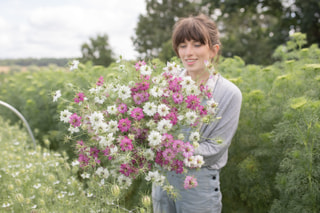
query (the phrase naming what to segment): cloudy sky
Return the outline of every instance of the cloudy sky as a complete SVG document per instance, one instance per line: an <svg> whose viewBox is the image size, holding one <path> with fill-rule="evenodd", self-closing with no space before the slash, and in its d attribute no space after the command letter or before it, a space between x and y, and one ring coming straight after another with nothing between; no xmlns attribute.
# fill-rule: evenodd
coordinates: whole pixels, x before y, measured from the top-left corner
<svg viewBox="0 0 320 213"><path fill-rule="evenodd" d="M0 58L21 58L32 57L36 58L49 57L55 57L59 58L64 57L72 58L81 56L81 52L80 48L83 43L88 42L90 37L95 37L99 34L107 34L109 37L109 43L113 50L118 55L122 54L125 59L134 59L138 55L134 50L130 37L134 35L134 29L137 24L139 14L145 14L145 0L55 0L51 1L43 0L0 0Z"/></svg>

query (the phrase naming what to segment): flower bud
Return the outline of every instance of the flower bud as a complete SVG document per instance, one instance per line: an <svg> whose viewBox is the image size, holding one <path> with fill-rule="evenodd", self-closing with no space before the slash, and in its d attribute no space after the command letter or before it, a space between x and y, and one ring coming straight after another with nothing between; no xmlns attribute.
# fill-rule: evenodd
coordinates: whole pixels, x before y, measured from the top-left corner
<svg viewBox="0 0 320 213"><path fill-rule="evenodd" d="M179 141L180 140L184 140L184 136L181 132L178 136Z"/></svg>
<svg viewBox="0 0 320 213"><path fill-rule="evenodd" d="M193 146L195 150L196 149L199 147L199 143L197 142L193 142Z"/></svg>
<svg viewBox="0 0 320 213"><path fill-rule="evenodd" d="M151 205L151 200L149 196L147 195L146 195L142 197L141 202L142 200L142 205L147 208L148 207Z"/></svg>
<svg viewBox="0 0 320 213"><path fill-rule="evenodd" d="M54 175L53 174L49 174L51 175L48 175L48 179L50 182L54 182L56 179Z"/></svg>
<svg viewBox="0 0 320 213"><path fill-rule="evenodd" d="M19 203L23 203L24 201L24 196L23 195L19 193L19 194L16 195L15 198Z"/></svg>
<svg viewBox="0 0 320 213"><path fill-rule="evenodd" d="M21 186L22 185L22 181L20 179L16 179L15 182L17 186Z"/></svg>
<svg viewBox="0 0 320 213"><path fill-rule="evenodd" d="M9 184L8 186L8 190L11 191L14 189L14 185L13 184Z"/></svg>
<svg viewBox="0 0 320 213"><path fill-rule="evenodd" d="M116 197L118 197L120 193L120 189L118 185L114 184L116 185L112 185L111 190L111 194Z"/></svg>

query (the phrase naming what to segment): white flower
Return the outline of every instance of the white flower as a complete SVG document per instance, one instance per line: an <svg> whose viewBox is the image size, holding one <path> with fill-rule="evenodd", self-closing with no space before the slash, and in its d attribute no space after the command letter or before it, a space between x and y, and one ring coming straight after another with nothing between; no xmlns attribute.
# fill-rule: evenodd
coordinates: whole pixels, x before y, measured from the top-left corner
<svg viewBox="0 0 320 213"><path fill-rule="evenodd" d="M100 132L104 133L108 131L108 124L104 122L102 122L95 124L93 127L94 130L96 130L96 133L100 131Z"/></svg>
<svg viewBox="0 0 320 213"><path fill-rule="evenodd" d="M93 195L93 193L87 192L87 197L92 197Z"/></svg>
<svg viewBox="0 0 320 213"><path fill-rule="evenodd" d="M155 155L155 153L150 149L148 149L144 151L144 154L143 154L147 161L148 160L153 160Z"/></svg>
<svg viewBox="0 0 320 213"><path fill-rule="evenodd" d="M124 188L128 188L132 183L132 182L131 178L127 177L122 174L118 177L118 180L117 180L120 186Z"/></svg>
<svg viewBox="0 0 320 213"><path fill-rule="evenodd" d="M140 74L143 75L151 75L152 71L151 67L148 66L148 65L144 65L140 67Z"/></svg>
<svg viewBox="0 0 320 213"><path fill-rule="evenodd" d="M90 178L90 174L85 172L81 174L81 176L83 179L87 179L85 178L89 179Z"/></svg>
<svg viewBox="0 0 320 213"><path fill-rule="evenodd" d="M100 177L104 178L108 178L109 176L109 172L107 168L99 167L96 171L95 173Z"/></svg>
<svg viewBox="0 0 320 213"><path fill-rule="evenodd" d="M124 71L125 67L125 65L121 64L123 65L119 65L119 67L120 71Z"/></svg>
<svg viewBox="0 0 320 213"><path fill-rule="evenodd" d="M218 103L217 103L212 99L211 99L207 101L206 107L209 113L214 114L215 114L217 109Z"/></svg>
<svg viewBox="0 0 320 213"><path fill-rule="evenodd" d="M145 179L148 181L151 181L159 185L162 185L165 179L166 178L162 175L158 173L160 172L156 171L154 172L150 171L149 172Z"/></svg>
<svg viewBox="0 0 320 213"><path fill-rule="evenodd" d="M184 90L187 96L188 95L194 95L198 96L201 92L198 87L197 85L188 85L190 86L186 86L184 89Z"/></svg>
<svg viewBox="0 0 320 213"><path fill-rule="evenodd" d="M129 87L127 86L121 86L118 91L118 95L120 99L125 100L131 97L131 91Z"/></svg>
<svg viewBox="0 0 320 213"><path fill-rule="evenodd" d="M196 112L192 111L188 111L185 116L186 120L186 121L188 124L192 124L196 121L197 117L197 116Z"/></svg>
<svg viewBox="0 0 320 213"><path fill-rule="evenodd" d="M2 207L5 208L9 207L10 205L11 207L11 204L7 202L6 202L4 203L3 203Z"/></svg>
<svg viewBox="0 0 320 213"><path fill-rule="evenodd" d="M65 110L60 112L60 120L64 122L64 123L68 123L70 119L70 116L73 114L66 109Z"/></svg>
<svg viewBox="0 0 320 213"><path fill-rule="evenodd" d="M65 195L63 193L59 193L57 196L58 199L60 199L64 197Z"/></svg>
<svg viewBox="0 0 320 213"><path fill-rule="evenodd" d="M41 184L39 183L32 186L36 189L39 189L41 186Z"/></svg>
<svg viewBox="0 0 320 213"><path fill-rule="evenodd" d="M76 133L80 131L78 127L76 127L70 126L68 129L68 130L71 134Z"/></svg>
<svg viewBox="0 0 320 213"><path fill-rule="evenodd" d="M108 146L111 146L109 145L113 144L113 142L115 138L113 137L113 133L109 133L107 137L101 136L100 135L100 139L99 144L102 149L105 149L107 145Z"/></svg>
<svg viewBox="0 0 320 213"><path fill-rule="evenodd" d="M160 104L158 107L157 113L158 112L160 116L165 116L170 113L170 109L164 104Z"/></svg>
<svg viewBox="0 0 320 213"><path fill-rule="evenodd" d="M171 124L170 120L163 119L159 121L157 126L157 130L161 133L165 133L169 131L172 127L172 122Z"/></svg>
<svg viewBox="0 0 320 213"><path fill-rule="evenodd" d="M61 92L62 91L58 90L54 93L53 100L53 102L56 102L58 99L59 98L61 97Z"/></svg>
<svg viewBox="0 0 320 213"><path fill-rule="evenodd" d="M103 104L106 99L106 97L104 96L100 96L102 97L96 97L94 98L94 102L99 104Z"/></svg>
<svg viewBox="0 0 320 213"><path fill-rule="evenodd" d="M72 166L76 166L80 164L78 160L74 160L71 164Z"/></svg>
<svg viewBox="0 0 320 213"><path fill-rule="evenodd" d="M185 157L184 162L183 160L185 166L190 167L191 167L196 164L195 157L194 156L191 156L186 158Z"/></svg>
<svg viewBox="0 0 320 213"><path fill-rule="evenodd" d="M153 97L161 97L163 94L163 89L157 86L155 86L151 88L150 93Z"/></svg>
<svg viewBox="0 0 320 213"><path fill-rule="evenodd" d="M183 88L190 86L195 84L195 81L192 80L191 76L184 76L182 81L181 84Z"/></svg>
<svg viewBox="0 0 320 213"><path fill-rule="evenodd" d="M198 132L192 132L189 137L189 140L193 142L194 144L194 142L198 142L200 139L200 133Z"/></svg>
<svg viewBox="0 0 320 213"><path fill-rule="evenodd" d="M35 205L30 208L34 209L37 208L37 205Z"/></svg>
<svg viewBox="0 0 320 213"><path fill-rule="evenodd" d="M143 107L143 112L149 116L153 116L157 111L157 106L152 102L146 102Z"/></svg>
<svg viewBox="0 0 320 213"><path fill-rule="evenodd" d="M110 120L108 124L108 128L109 126L108 130L109 132L114 133L118 131L118 122L114 120Z"/></svg>
<svg viewBox="0 0 320 213"><path fill-rule="evenodd" d="M149 145L152 147L154 147L160 144L161 143L161 139L162 137L160 133L156 131L151 131L151 132L148 137Z"/></svg>
<svg viewBox="0 0 320 213"><path fill-rule="evenodd" d="M110 154L113 155L117 153L118 151L118 147L114 145L110 146Z"/></svg>
<svg viewBox="0 0 320 213"><path fill-rule="evenodd" d="M173 74L171 75L177 76L179 75L181 70L180 65L179 65L174 62L170 63L171 62L167 62L167 66L164 68L163 69L166 73Z"/></svg>
<svg viewBox="0 0 320 213"><path fill-rule="evenodd" d="M198 168L202 168L200 167L205 163L203 159L203 156L199 155L194 156L195 160L194 158L195 163L194 167Z"/></svg>
<svg viewBox="0 0 320 213"><path fill-rule="evenodd" d="M116 105L112 105L107 107L107 111L108 113L113 115L117 114L117 109Z"/></svg>
<svg viewBox="0 0 320 213"><path fill-rule="evenodd" d="M103 113L95 111L89 116L89 119L90 123L94 126L98 124L103 122L104 120L104 118Z"/></svg>
<svg viewBox="0 0 320 213"><path fill-rule="evenodd" d="M73 60L70 67L70 71L74 70L78 68L79 62L78 60Z"/></svg>

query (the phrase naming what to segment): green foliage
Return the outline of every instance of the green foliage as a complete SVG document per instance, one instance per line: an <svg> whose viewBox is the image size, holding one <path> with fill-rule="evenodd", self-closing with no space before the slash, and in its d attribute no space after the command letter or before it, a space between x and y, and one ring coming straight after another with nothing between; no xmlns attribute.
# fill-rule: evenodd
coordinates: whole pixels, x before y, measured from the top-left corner
<svg viewBox="0 0 320 213"><path fill-rule="evenodd" d="M96 180L95 176L89 179L81 177L83 171L79 169L78 164L68 163L68 156L48 150L47 148L38 146L34 149L25 131L21 129L16 125L13 126L6 122L0 116L0 143L1 147L0 154L5 157L0 158L0 212L38 212L42 213L51 212L77 212L81 213L92 212L130 212L129 210L118 205L125 202L126 194L123 190L116 192L111 190L110 183L103 184ZM141 193L140 196L136 194L131 194L131 199L135 201L133 209L138 212L143 211L148 212L149 205L144 207L139 197L146 194ZM48 146L50 142L46 140Z"/></svg>
<svg viewBox="0 0 320 213"><path fill-rule="evenodd" d="M109 44L108 37L109 36L105 34L103 35L99 35L98 34L96 38L89 38L90 42L89 43L85 43L81 46L81 50L82 54L81 62L85 63L89 61L90 61L95 65L101 65L106 67L110 65L114 60L114 54Z"/></svg>

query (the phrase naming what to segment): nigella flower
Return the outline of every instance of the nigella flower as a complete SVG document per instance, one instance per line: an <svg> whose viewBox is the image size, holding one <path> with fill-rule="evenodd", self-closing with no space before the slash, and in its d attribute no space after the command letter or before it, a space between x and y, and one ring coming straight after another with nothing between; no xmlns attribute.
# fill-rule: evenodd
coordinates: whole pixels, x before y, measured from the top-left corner
<svg viewBox="0 0 320 213"><path fill-rule="evenodd" d="M147 64L146 63L145 61L140 61L135 64L136 71L138 71L142 65L143 66Z"/></svg>
<svg viewBox="0 0 320 213"><path fill-rule="evenodd" d="M173 101L177 104L181 104L183 101L183 95L180 93L176 92L172 94Z"/></svg>
<svg viewBox="0 0 320 213"><path fill-rule="evenodd" d="M188 142L184 144L183 155L185 158L193 156L194 149L192 145Z"/></svg>
<svg viewBox="0 0 320 213"><path fill-rule="evenodd" d="M198 106L200 103L200 102L199 98L195 95L190 95L188 96L187 97L187 101L186 99L187 107L188 108L194 110L196 110Z"/></svg>
<svg viewBox="0 0 320 213"><path fill-rule="evenodd" d="M168 107L164 104L160 104L158 107L157 113L158 112L160 116L165 116L170 113L170 111L169 107Z"/></svg>
<svg viewBox="0 0 320 213"><path fill-rule="evenodd" d="M118 90L118 94L120 99L125 100L131 97L131 89L127 86L121 85L123 86L120 86Z"/></svg>
<svg viewBox="0 0 320 213"><path fill-rule="evenodd" d="M70 121L70 116L73 114L70 112L66 109L66 110L60 112L60 120L64 122L64 123L68 123L69 119Z"/></svg>
<svg viewBox="0 0 320 213"><path fill-rule="evenodd" d="M125 164L121 164L119 172L126 176L127 177L131 176L130 175L133 171L131 167L129 166L131 165Z"/></svg>
<svg viewBox="0 0 320 213"><path fill-rule="evenodd" d="M78 68L79 62L78 60L74 60L71 62L70 71L74 70Z"/></svg>
<svg viewBox="0 0 320 213"><path fill-rule="evenodd" d="M129 151L130 149L130 152L133 148L132 140L130 139L126 136L121 140L120 145L122 151Z"/></svg>
<svg viewBox="0 0 320 213"><path fill-rule="evenodd" d="M153 116L157 111L157 106L152 102L148 102L144 104L143 108L143 112L149 116Z"/></svg>
<svg viewBox="0 0 320 213"><path fill-rule="evenodd" d="M152 147L154 147L160 144L161 142L162 137L160 133L156 131L151 131L151 132L148 137L149 145Z"/></svg>
<svg viewBox="0 0 320 213"><path fill-rule="evenodd" d="M97 86L102 86L104 82L104 80L103 76L100 76L97 82L96 83Z"/></svg>
<svg viewBox="0 0 320 213"><path fill-rule="evenodd" d="M53 102L56 102L58 99L59 98L61 97L61 92L62 91L58 90L54 93L53 100Z"/></svg>
<svg viewBox="0 0 320 213"><path fill-rule="evenodd" d="M150 67L147 65L142 65L140 68L140 74L144 76L146 75L149 76L151 75L152 71L151 67Z"/></svg>
<svg viewBox="0 0 320 213"><path fill-rule="evenodd" d="M126 132L130 129L131 123L131 121L127 118L123 119L121 119L118 124L118 127L121 132Z"/></svg>
<svg viewBox="0 0 320 213"><path fill-rule="evenodd" d="M118 108L117 108L120 113L124 113L128 111L127 105L123 103L119 105Z"/></svg>
<svg viewBox="0 0 320 213"><path fill-rule="evenodd" d="M144 97L142 93L136 93L133 95L133 99L136 104L139 105L143 102L144 98Z"/></svg>
<svg viewBox="0 0 320 213"><path fill-rule="evenodd" d="M142 108L136 107L138 108L134 108L131 112L131 117L138 121L142 119L144 116Z"/></svg>
<svg viewBox="0 0 320 213"><path fill-rule="evenodd" d="M172 125L176 125L178 120L176 112L172 112L165 116L165 119L170 120L170 121Z"/></svg>
<svg viewBox="0 0 320 213"><path fill-rule="evenodd" d="M71 115L70 118L69 123L74 127L79 127L81 124L81 117L79 116L75 113Z"/></svg>
<svg viewBox="0 0 320 213"><path fill-rule="evenodd" d="M162 153L163 156L165 160L170 161L175 157L175 154L172 149L167 149L169 148L165 149Z"/></svg>
<svg viewBox="0 0 320 213"><path fill-rule="evenodd" d="M84 93L78 93L74 99L73 99L76 103L83 102L84 101L84 97L85 97Z"/></svg>
<svg viewBox="0 0 320 213"><path fill-rule="evenodd" d="M197 184L197 179L191 176L187 176L184 181L184 187L185 189L189 189L197 187L198 183Z"/></svg>

